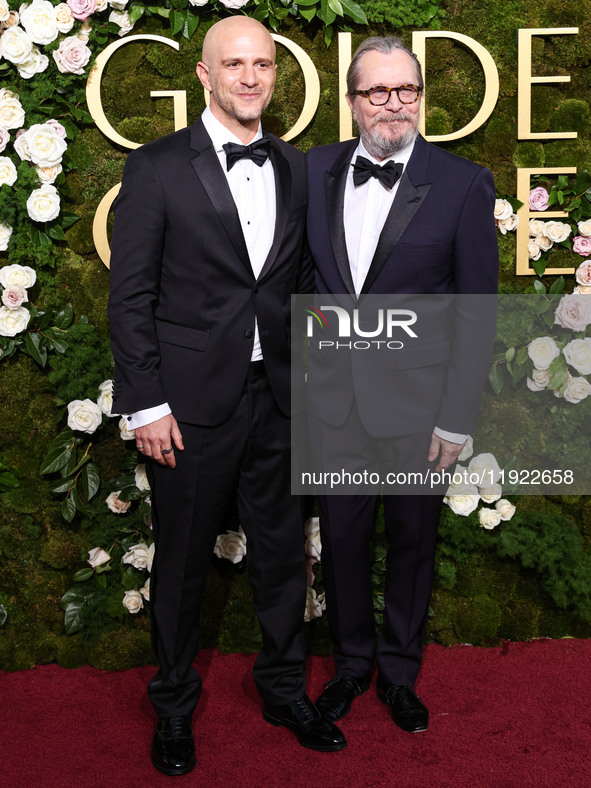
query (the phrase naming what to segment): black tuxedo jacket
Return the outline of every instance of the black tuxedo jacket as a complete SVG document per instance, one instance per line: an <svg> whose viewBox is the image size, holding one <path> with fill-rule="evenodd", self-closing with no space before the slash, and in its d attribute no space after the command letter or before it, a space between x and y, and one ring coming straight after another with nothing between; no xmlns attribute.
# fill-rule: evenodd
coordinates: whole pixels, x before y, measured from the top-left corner
<svg viewBox="0 0 591 788"><path fill-rule="evenodd" d="M240 396L250 363L256 315L267 374L275 398L283 413L290 413L290 350L289 345L290 293L309 291L313 283L310 264L305 253L306 173L304 155L271 134L271 156L276 184L276 223L272 246L258 280L254 277L235 205L215 149L200 119L190 127L140 147L127 157L121 190L115 204L109 309L112 348L115 361L114 410L125 414L168 402L177 420L211 427L221 423L231 414Z"/></svg>
<svg viewBox="0 0 591 788"><path fill-rule="evenodd" d="M405 294L404 303L397 297L391 304L397 308L418 306L418 342L406 342L402 351L310 353L310 410L315 417L333 426L343 425L355 400L363 423L369 434L379 438L430 431L434 426L457 433L468 433L474 428L481 388L486 379L494 337L495 300L492 295L497 293L498 254L494 212L495 189L491 171L430 144L419 136L398 188L359 299L355 296L346 246L343 217L346 178L358 139L317 148L307 153L309 178L308 238L316 270L316 286L318 294L346 294L361 309L366 294ZM491 299L463 297L468 294L491 294ZM419 294L432 294L417 300Z"/></svg>

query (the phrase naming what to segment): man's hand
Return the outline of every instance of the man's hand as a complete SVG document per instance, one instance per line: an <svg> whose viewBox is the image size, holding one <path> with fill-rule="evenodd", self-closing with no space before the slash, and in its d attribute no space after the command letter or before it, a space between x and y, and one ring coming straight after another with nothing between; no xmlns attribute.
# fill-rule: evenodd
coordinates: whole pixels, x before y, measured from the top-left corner
<svg viewBox="0 0 591 788"><path fill-rule="evenodd" d="M433 432L428 456L429 463L439 458L435 471L445 470L453 465L464 446L466 442L459 444L448 441L440 437Z"/></svg>
<svg viewBox="0 0 591 788"><path fill-rule="evenodd" d="M182 435L175 418L170 414L135 430L136 445L139 451L163 465L167 465L171 468L177 467L173 446L182 451L184 449Z"/></svg>

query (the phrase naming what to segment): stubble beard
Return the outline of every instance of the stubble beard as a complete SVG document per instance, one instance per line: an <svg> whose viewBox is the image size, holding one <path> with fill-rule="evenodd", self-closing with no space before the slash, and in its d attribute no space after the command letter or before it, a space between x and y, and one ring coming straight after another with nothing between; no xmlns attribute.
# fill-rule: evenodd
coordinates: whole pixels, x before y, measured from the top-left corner
<svg viewBox="0 0 591 788"><path fill-rule="evenodd" d="M228 96L219 94L212 84L212 97L225 114L237 121L241 123L259 120L270 102L272 94L261 104L256 107L239 107L237 99L231 94Z"/></svg>
<svg viewBox="0 0 591 788"><path fill-rule="evenodd" d="M418 119L414 116L405 114L384 118L374 117L367 128L360 123L356 111L353 116L359 128L361 139L366 150L375 158L379 160L384 159L398 152L413 142L418 134ZM388 137L380 132L378 128L378 123L399 123L403 121L408 121L410 125L403 134L395 138Z"/></svg>

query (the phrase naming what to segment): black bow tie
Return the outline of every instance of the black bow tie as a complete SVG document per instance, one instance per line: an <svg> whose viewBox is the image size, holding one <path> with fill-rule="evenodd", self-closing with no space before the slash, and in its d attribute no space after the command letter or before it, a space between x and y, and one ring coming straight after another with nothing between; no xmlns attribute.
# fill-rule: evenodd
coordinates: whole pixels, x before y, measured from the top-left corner
<svg viewBox="0 0 591 788"><path fill-rule="evenodd" d="M358 155L353 166L353 182L356 187L368 181L370 177L376 177L386 188L391 189L400 177L403 170L403 164L390 161L382 166L373 163L366 158Z"/></svg>
<svg viewBox="0 0 591 788"><path fill-rule="evenodd" d="M250 144L245 146L230 142L227 143L222 146L226 154L226 163L227 171L230 171L236 162L243 158L249 158L260 167L264 164L269 155L270 140L267 138L262 138Z"/></svg>

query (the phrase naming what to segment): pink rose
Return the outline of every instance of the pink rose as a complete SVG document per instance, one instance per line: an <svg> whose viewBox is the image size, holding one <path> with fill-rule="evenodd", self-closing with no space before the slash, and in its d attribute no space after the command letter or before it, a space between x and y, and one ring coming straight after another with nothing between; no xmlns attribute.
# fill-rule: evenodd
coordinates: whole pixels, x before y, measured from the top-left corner
<svg viewBox="0 0 591 788"><path fill-rule="evenodd" d="M573 240L573 251L581 255L586 257L591 254L591 237L579 236L575 236Z"/></svg>
<svg viewBox="0 0 591 788"><path fill-rule="evenodd" d="M96 9L96 0L67 0L67 5L70 7L72 15L75 19L82 21L86 20L89 16L93 14Z"/></svg>
<svg viewBox="0 0 591 788"><path fill-rule="evenodd" d="M28 301L28 297L26 289L22 286L18 284L13 284L6 288L2 293L1 301L9 309L15 310L19 308L23 303Z"/></svg>
<svg viewBox="0 0 591 788"><path fill-rule="evenodd" d="M577 269L575 275L577 283L580 285L588 286L591 285L591 261L584 261Z"/></svg>
<svg viewBox="0 0 591 788"><path fill-rule="evenodd" d="M532 211L545 211L548 207L548 203L549 195L546 189L542 187L537 187L530 191L529 200L529 206Z"/></svg>
<svg viewBox="0 0 591 788"><path fill-rule="evenodd" d="M591 299L588 295L572 294L563 296L555 312L555 323L565 328L575 331L584 331L591 322Z"/></svg>
<svg viewBox="0 0 591 788"><path fill-rule="evenodd" d="M61 139L66 139L67 135L66 129L64 127L60 122L54 119L50 119L46 121L46 125L51 126L56 132Z"/></svg>
<svg viewBox="0 0 591 788"><path fill-rule="evenodd" d="M65 38L61 41L58 50L53 50L52 54L58 69L62 73L70 73L80 75L84 74L84 68L88 63L91 55L91 51L84 42L75 36Z"/></svg>

